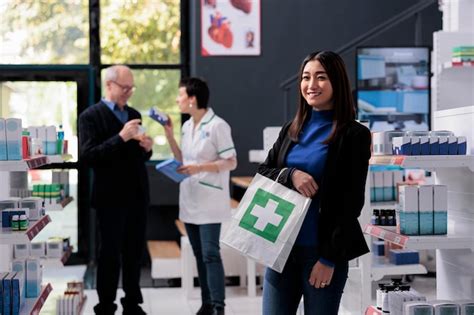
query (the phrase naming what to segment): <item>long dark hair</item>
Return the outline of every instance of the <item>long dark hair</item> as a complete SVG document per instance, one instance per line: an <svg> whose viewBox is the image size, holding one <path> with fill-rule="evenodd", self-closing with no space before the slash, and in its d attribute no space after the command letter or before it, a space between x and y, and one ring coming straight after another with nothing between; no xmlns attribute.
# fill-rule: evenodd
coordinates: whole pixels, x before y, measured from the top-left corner
<svg viewBox="0 0 474 315"><path fill-rule="evenodd" d="M339 135L342 129L351 121L355 119L355 108L352 96L350 84L344 62L339 55L331 51L323 51L319 52L314 52L308 55L302 62L299 73L299 82L298 108L295 117L290 125L288 133L291 139L297 142L302 128L312 108L305 100L300 90L301 83L304 69L307 63L311 61L319 61L322 66L325 70L327 74L333 89L334 120L332 132L324 142L327 144L333 142Z"/></svg>

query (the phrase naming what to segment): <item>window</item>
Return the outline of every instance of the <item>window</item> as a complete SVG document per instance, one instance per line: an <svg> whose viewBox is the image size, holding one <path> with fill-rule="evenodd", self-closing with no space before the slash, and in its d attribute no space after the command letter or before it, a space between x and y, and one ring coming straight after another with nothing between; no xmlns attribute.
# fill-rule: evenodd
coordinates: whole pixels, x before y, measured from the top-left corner
<svg viewBox="0 0 474 315"><path fill-rule="evenodd" d="M101 18L100 27L101 49L101 63L106 64L124 63L129 64L180 64L180 0L143 0L139 1L121 0L107 0L101 2Z"/></svg>
<svg viewBox="0 0 474 315"><path fill-rule="evenodd" d="M23 1L13 0L1 0L0 5L0 63L5 64L87 64L89 60L89 37L88 0L69 0L41 1L27 0Z"/></svg>
<svg viewBox="0 0 474 315"><path fill-rule="evenodd" d="M164 134L164 128L158 123L148 117L148 112L151 107L156 107L171 116L174 126L175 136L179 144L180 134L180 127L181 115L175 101L176 98L181 71L177 70L151 69L133 69L134 79L136 90L128 102L130 106L139 111L142 116L142 124L145 128L148 135L153 138L154 142L152 160L162 160L171 157L172 154ZM105 82L103 82L102 87L103 94L105 95ZM104 81L105 75L105 69L102 72L102 80Z"/></svg>

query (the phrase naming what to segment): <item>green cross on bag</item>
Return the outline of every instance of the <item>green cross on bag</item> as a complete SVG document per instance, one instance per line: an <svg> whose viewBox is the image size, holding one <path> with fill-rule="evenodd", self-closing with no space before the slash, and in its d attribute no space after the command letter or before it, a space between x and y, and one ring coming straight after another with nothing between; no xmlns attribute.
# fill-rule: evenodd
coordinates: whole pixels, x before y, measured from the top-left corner
<svg viewBox="0 0 474 315"><path fill-rule="evenodd" d="M260 188L258 188L250 204L244 214L239 224L239 226L273 243L274 244L296 205L275 195Z"/></svg>

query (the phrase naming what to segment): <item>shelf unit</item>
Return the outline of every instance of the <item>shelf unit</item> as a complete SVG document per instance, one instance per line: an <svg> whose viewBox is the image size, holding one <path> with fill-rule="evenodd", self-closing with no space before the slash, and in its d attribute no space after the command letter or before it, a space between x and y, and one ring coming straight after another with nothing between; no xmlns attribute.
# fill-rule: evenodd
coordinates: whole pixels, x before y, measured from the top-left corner
<svg viewBox="0 0 474 315"><path fill-rule="evenodd" d="M8 228L0 228L0 270L3 271L11 270L10 262L13 258L13 252L12 245L28 243L43 230L46 225L52 221L48 214L36 221L31 221L26 231L13 231ZM14 161L0 161L0 174L1 178L0 185L0 198L7 197L9 189L8 186L10 172L23 172L37 168L50 163L59 163L71 157L65 156L37 156L29 159ZM51 284L46 284L37 298L30 298L26 299L25 304L21 309L20 314L38 314L43 306L52 289ZM71 251L69 251L61 258L61 266L69 258ZM67 198L61 205L61 207L72 201L72 198Z"/></svg>
<svg viewBox="0 0 474 315"><path fill-rule="evenodd" d="M36 221L31 221L29 228L25 231L13 231L9 228L1 228L0 233L0 244L10 244L8 245L27 243L31 241L51 220L49 216L45 214L40 220Z"/></svg>
<svg viewBox="0 0 474 315"><path fill-rule="evenodd" d="M382 256L380 257L374 256L372 257L371 278L372 281L376 281L380 280L385 276L392 275L390 276L399 275L404 275L411 274L409 275L418 274L426 274L427 270L425 266L418 264L396 265L389 263L388 259Z"/></svg>
<svg viewBox="0 0 474 315"><path fill-rule="evenodd" d="M379 238L407 249L419 250L430 249L472 249L474 244L474 238L470 235L457 235L453 234L443 235L435 235L413 236L403 235L383 228L375 225L367 224L364 229L364 232L369 235Z"/></svg>
<svg viewBox="0 0 474 315"><path fill-rule="evenodd" d="M44 286L43 287L38 297L36 298L27 298L24 306L20 309L20 314L34 315L38 315L39 314L47 299L52 290L52 286L49 283Z"/></svg>
<svg viewBox="0 0 474 315"><path fill-rule="evenodd" d="M28 171L28 170L40 167L49 163L48 157L46 156L39 156L28 159L15 161L13 160L4 161L0 161L0 172Z"/></svg>
<svg viewBox="0 0 474 315"><path fill-rule="evenodd" d="M432 170L442 168L457 168L466 167L474 172L474 156L468 155L455 155L411 156L396 155L398 156L373 156L370 160L370 164L375 165L396 165L405 168L419 168Z"/></svg>
<svg viewBox="0 0 474 315"><path fill-rule="evenodd" d="M63 254L61 258L42 258L41 260L41 264L43 267L50 268L62 268L72 254L73 247L71 245Z"/></svg>
<svg viewBox="0 0 474 315"><path fill-rule="evenodd" d="M66 198L59 202L52 204L54 203L47 203L45 200L45 208L46 212L51 211L62 211L67 205L73 201L73 198L71 197L66 197Z"/></svg>

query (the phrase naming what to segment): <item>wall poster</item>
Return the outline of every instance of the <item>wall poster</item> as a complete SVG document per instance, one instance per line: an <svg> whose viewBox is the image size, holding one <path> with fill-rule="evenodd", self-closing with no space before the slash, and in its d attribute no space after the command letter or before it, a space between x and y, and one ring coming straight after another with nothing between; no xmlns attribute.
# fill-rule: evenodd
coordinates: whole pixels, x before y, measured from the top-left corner
<svg viewBox="0 0 474 315"><path fill-rule="evenodd" d="M256 56L261 54L261 24L260 20L261 16L261 0L201 0L201 52L202 56Z"/></svg>

